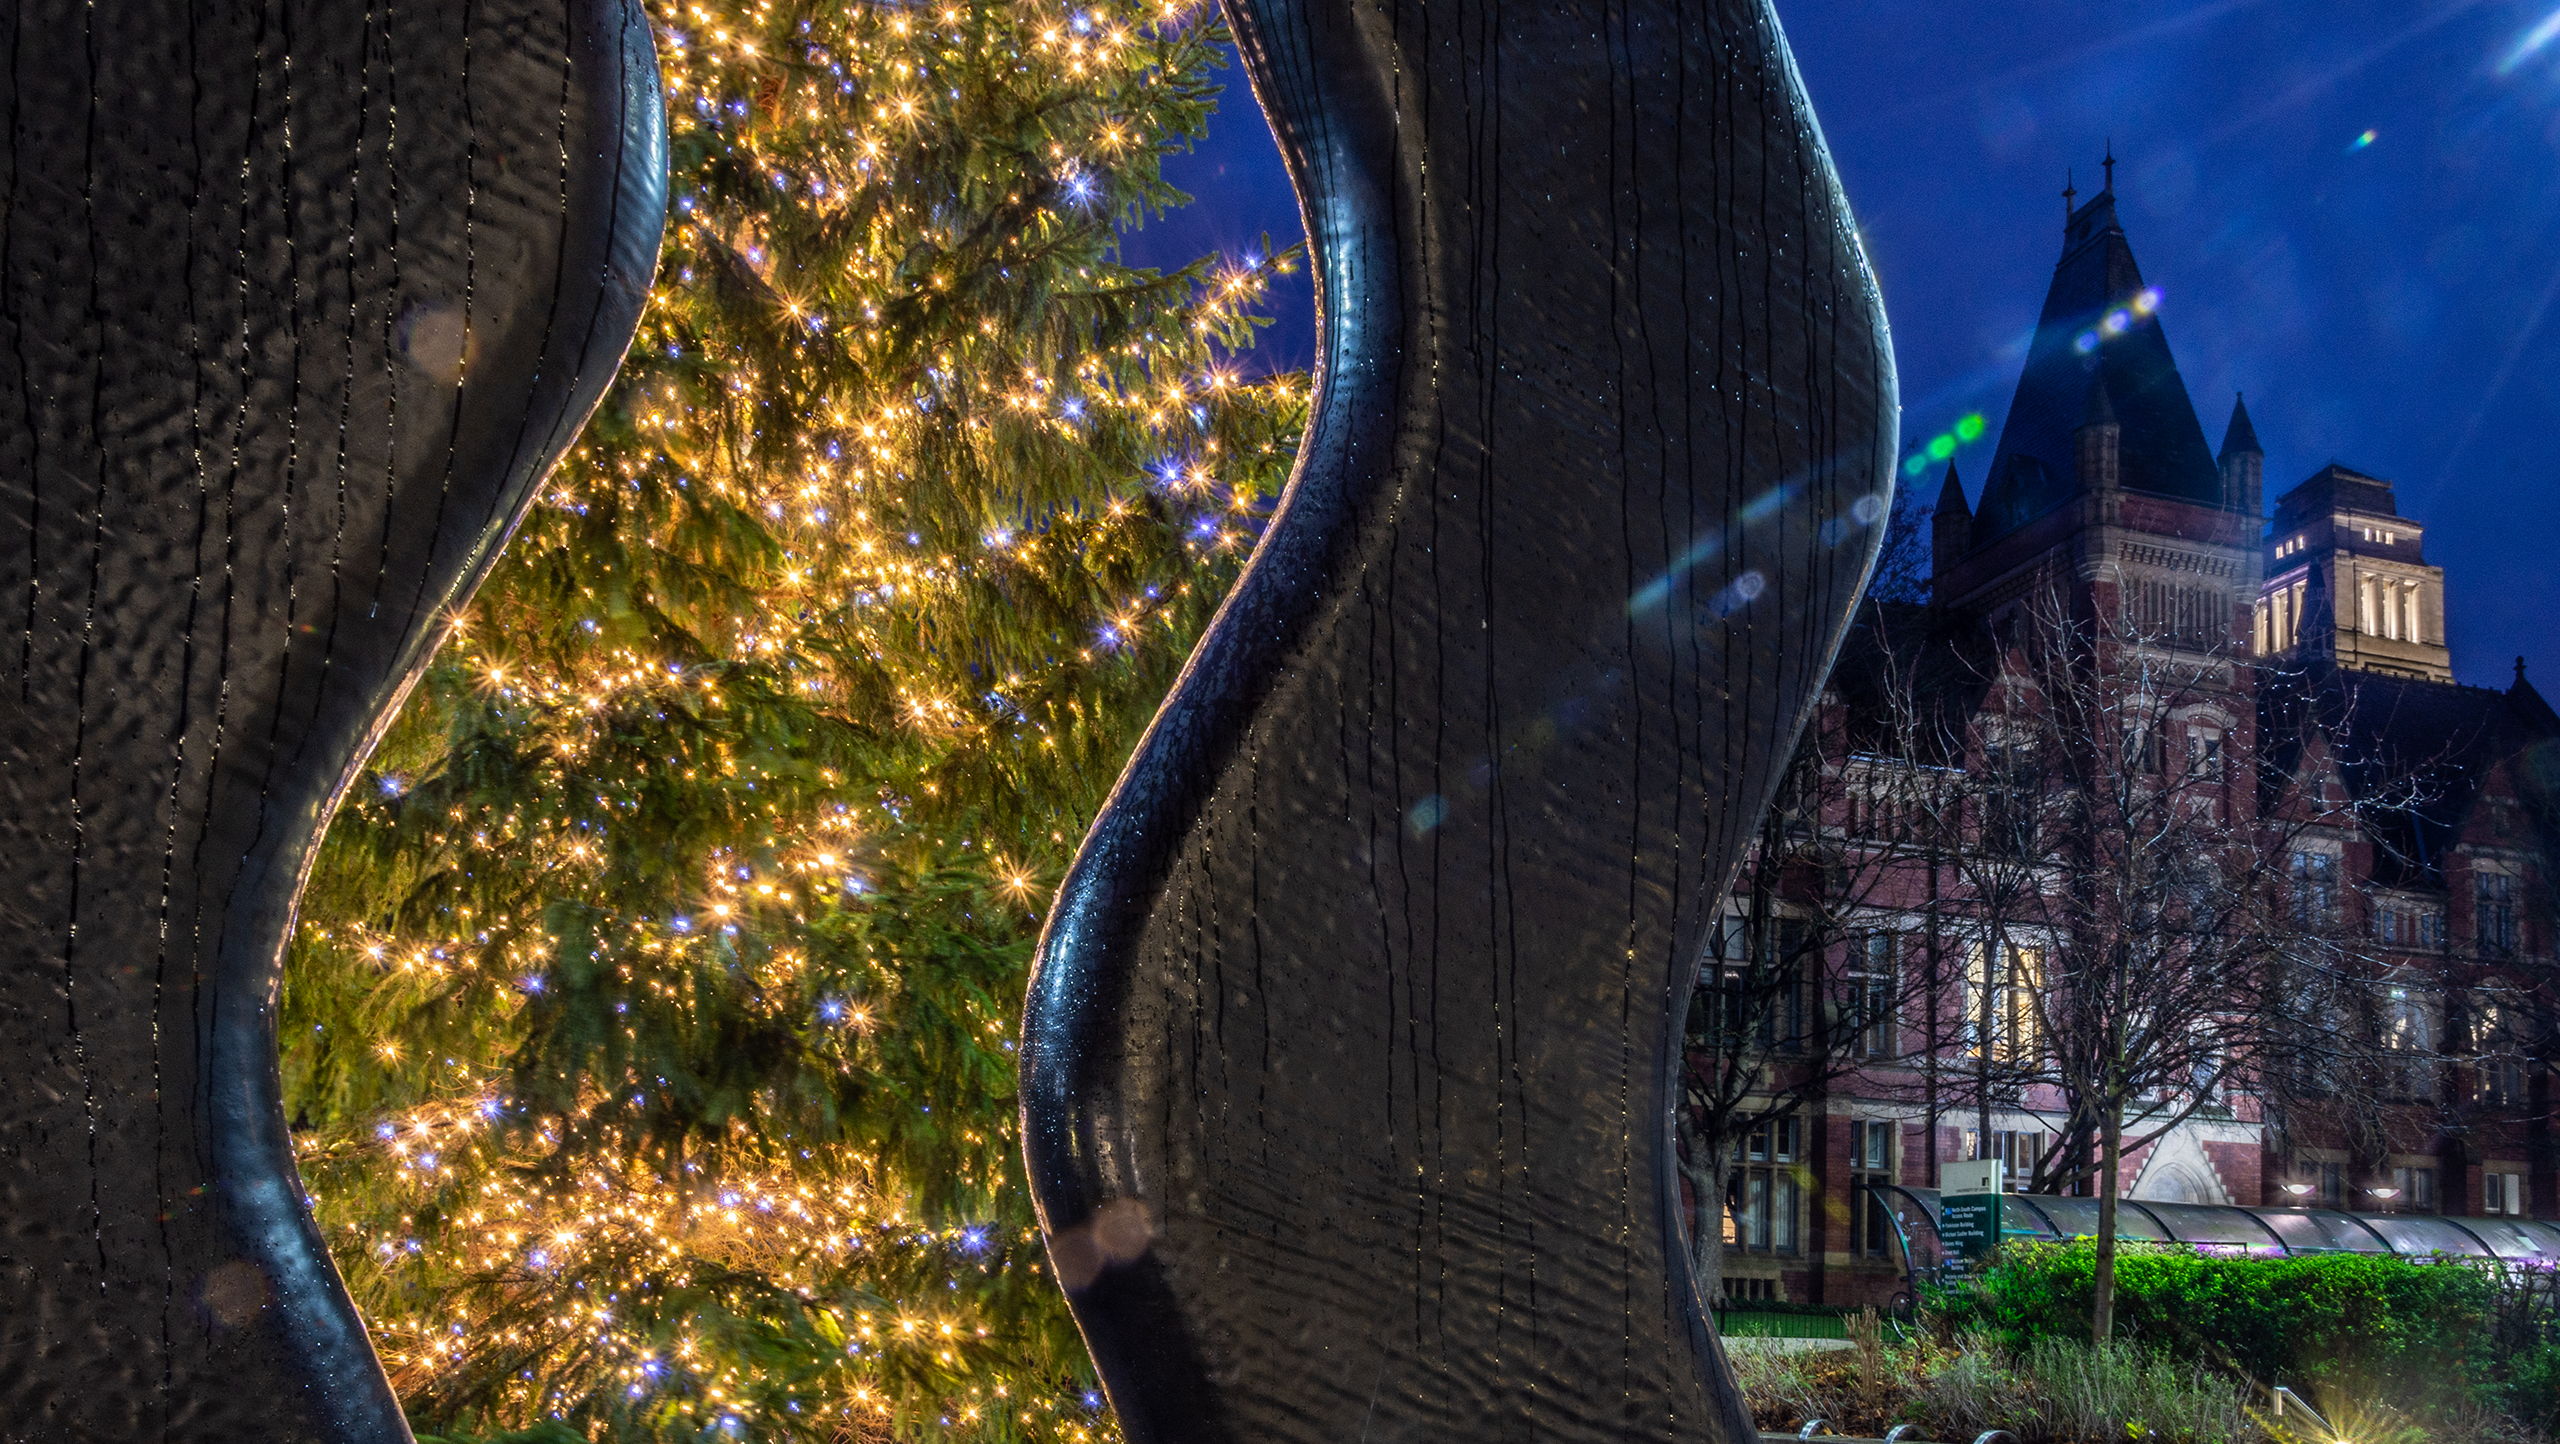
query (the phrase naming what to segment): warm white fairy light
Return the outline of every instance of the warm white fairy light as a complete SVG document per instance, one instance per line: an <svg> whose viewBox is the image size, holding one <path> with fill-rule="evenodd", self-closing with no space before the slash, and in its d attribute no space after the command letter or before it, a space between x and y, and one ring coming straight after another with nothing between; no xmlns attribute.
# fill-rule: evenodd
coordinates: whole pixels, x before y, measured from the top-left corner
<svg viewBox="0 0 2560 1444"><path fill-rule="evenodd" d="M1098 1403L1026 1373L985 1305L1043 1266L1027 1230L919 1223L878 1157L844 1145L797 1150L748 1125L667 1148L650 1105L592 1084L555 1116L527 1117L500 1065L528 1020L580 989L676 1008L699 968L744 969L753 1006L813 1031L847 1073L877 1067L905 1021L892 956L863 989L809 943L858 920L893 853L967 859L1019 952L1074 839L1070 821L920 832L948 778L927 769L890 788L828 768L813 782L738 731L782 694L824 706L888 705L861 723L894 730L947 767L1111 769L1094 706L1104 669L1170 668L1265 517L1290 436L1222 450L1222 417L1297 413L1302 384L1243 380L1209 343L1236 344L1282 258L1253 257L1205 272L1153 330L1099 347L1017 335L1012 316L962 317L925 357L898 351L917 307L948 304L974 273L902 168L967 118L943 77L993 73L1036 106L1052 133L973 204L1003 221L997 271L1109 224L1153 171L1152 96L1206 62L1196 6L850 6L807 29L772 6L660 6L660 39L678 155L716 154L756 181L759 210L719 202L679 164L665 267L617 397L541 494L525 546L621 508L643 543L683 550L683 528L749 518L772 548L747 593L719 605L655 595L559 597L565 617L486 597L455 627L444 665L541 757L556 806L423 815L410 801L429 776L389 765L354 804L398 814L463 874L481 857L535 880L514 900L375 931L315 916L305 938L351 960L372 992L312 1025L358 1035L392 1107L304 1137L304 1170L404 1398L437 1401L456 1379L497 1380L509 1424L623 1408L624 1427L797 1440L859 1437L890 1419L952 1438L1102 1439L1113 1431ZM565 958L547 911L615 878L646 787L593 787L648 718L702 718L697 745L646 763L729 811L726 840L691 855L650 906L595 902L591 955ZM962 448L1127 446L1147 446L1100 495L1002 505L960 530L917 516L915 485ZM717 1338L667 1329L651 1298L728 1279L791 1296L836 1342L780 1392ZM1084 598L1079 633L977 678L912 635L952 625L973 597L1008 579ZM1010 1117L942 1117L916 1098L902 1127L946 1137L963 1192L993 1196L1017 1157ZM827 390L804 395L789 353L750 359L699 318L758 285L779 346L840 350ZM995 998L946 1024L1008 1070L1013 998ZM831 277L799 270L796 238L842 224L872 228ZM1086 264L1074 285L1136 283ZM848 1280L877 1288L877 1304L846 1303ZM787 403L789 428L755 429ZM1152 574L1128 559L1165 552Z"/></svg>

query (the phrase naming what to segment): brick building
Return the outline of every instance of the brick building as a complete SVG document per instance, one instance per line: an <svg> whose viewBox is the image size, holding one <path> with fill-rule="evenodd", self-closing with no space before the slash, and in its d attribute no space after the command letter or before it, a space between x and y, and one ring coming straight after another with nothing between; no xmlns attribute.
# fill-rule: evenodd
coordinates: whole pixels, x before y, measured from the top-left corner
<svg viewBox="0 0 2560 1444"><path fill-rule="evenodd" d="M2327 1094L2233 1085L2124 1162L2124 1192L2144 1200L2560 1217L2560 1178L2550 1144L2551 951L2546 798L2560 778L2560 720L2519 671L2504 691L2457 685L2443 627L2445 574L2425 560L2423 522L2400 515L2390 483L2331 462L2265 504L2262 446L2236 400L2218 450L2209 447L2108 191L2072 211L2037 329L1975 508L1950 464L1929 528L1929 601L1870 606L1825 695L1807 744L1830 789L1800 822L1854 854L1879 807L1860 793L1881 682L1867 640L1886 630L1944 654L1924 702L1955 711L1963 744L1931 765L1979 771L1997 751L2003 625L2039 587L2060 591L2073 615L2124 618L2151 653L2181 659L2192 688L2151 746L2209 760L2216 807L2277 856L2291 896L2382 984L2370 1087ZM1906 863L1848 907L1795 907L1827 928L1825 987L1886 995L1877 979L1928 952L1930 987L1898 983L1889 1015L1839 1002L1858 1060L1731 1139L1724 1227L1727 1295L1834 1303L1883 1302L1900 1284L1888 1230L1862 1186L1880 1179L1933 1188L1942 1162L1975 1157L2025 1161L2058 1131L2054 1090L2024 1087L1998 1105L1947 1103L1933 1081L2003 1045L1990 993L2037 986L2031 947L2002 975L1948 896L1942 868Z"/></svg>

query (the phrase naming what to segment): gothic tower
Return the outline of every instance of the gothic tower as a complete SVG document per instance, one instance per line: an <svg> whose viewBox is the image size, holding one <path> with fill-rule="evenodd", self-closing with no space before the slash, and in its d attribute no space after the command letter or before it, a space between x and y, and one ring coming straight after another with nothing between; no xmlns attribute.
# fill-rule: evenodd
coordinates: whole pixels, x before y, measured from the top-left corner
<svg viewBox="0 0 2560 1444"><path fill-rule="evenodd" d="M2398 513L2391 483L2333 462L2280 497L2266 547L2265 576L2254 620L2256 648L2262 656L2315 655L2342 667L2449 683L2453 676L2444 631L2444 573L2423 558L2423 525Z"/></svg>
<svg viewBox="0 0 2560 1444"><path fill-rule="evenodd" d="M2254 439L2241 412L2221 462L2212 454L2161 325L2159 293L2145 283L2123 230L2111 186L2069 214L2062 249L1977 507L1964 519L1962 498L1942 498L1933 519L1933 599L1941 606L1993 615L2039 576L2068 576L2083 608L2118 608L2136 633L2162 646L2239 655L2248 650L2251 609L2258 600L2261 554Z"/></svg>

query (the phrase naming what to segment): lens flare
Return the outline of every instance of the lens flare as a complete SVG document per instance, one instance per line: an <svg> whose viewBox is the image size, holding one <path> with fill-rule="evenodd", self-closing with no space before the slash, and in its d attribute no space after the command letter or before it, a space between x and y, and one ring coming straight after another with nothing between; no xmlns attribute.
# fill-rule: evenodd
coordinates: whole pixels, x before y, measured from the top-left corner
<svg viewBox="0 0 2560 1444"><path fill-rule="evenodd" d="M2510 74L2547 47L2556 39L2560 39L2560 7L2555 9L2517 39L2496 67L2496 73L2502 76Z"/></svg>
<svg viewBox="0 0 2560 1444"><path fill-rule="evenodd" d="M2146 287L2120 306L2110 309L2096 325L2080 333L2074 341L2075 350L2082 355L2093 353L2106 339L2129 332L2140 320L2157 314L2162 296L2157 287Z"/></svg>
<svg viewBox="0 0 2560 1444"><path fill-rule="evenodd" d="M1933 462L1946 460L1960 447L1972 443L1984 435L1988 426L1980 413L1969 413L1960 419L1949 429L1918 445L1902 464L1906 476L1916 478L1924 474Z"/></svg>

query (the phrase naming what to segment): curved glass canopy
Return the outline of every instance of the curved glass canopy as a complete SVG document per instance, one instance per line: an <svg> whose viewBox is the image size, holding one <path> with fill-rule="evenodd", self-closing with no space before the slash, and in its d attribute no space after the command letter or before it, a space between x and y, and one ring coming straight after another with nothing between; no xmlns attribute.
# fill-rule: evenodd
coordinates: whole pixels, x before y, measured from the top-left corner
<svg viewBox="0 0 2560 1444"><path fill-rule="evenodd" d="M2166 1241L2271 1255L2354 1252L2423 1257L2438 1255L2533 1262L2560 1268L2560 1224L2528 1219L2360 1214L2318 1209L2169 1203L2122 1199L2118 1206L2117 1237L2133 1241ZM2004 1199L2020 1206L2002 1211L2003 1234L2050 1241L2091 1236L2097 1228L2097 1199L2006 1193ZM1945 1251L1936 1229L1941 1193L1935 1189L1885 1185L1879 1187L1900 1234L1909 1267L1932 1268L1944 1261Z"/></svg>

